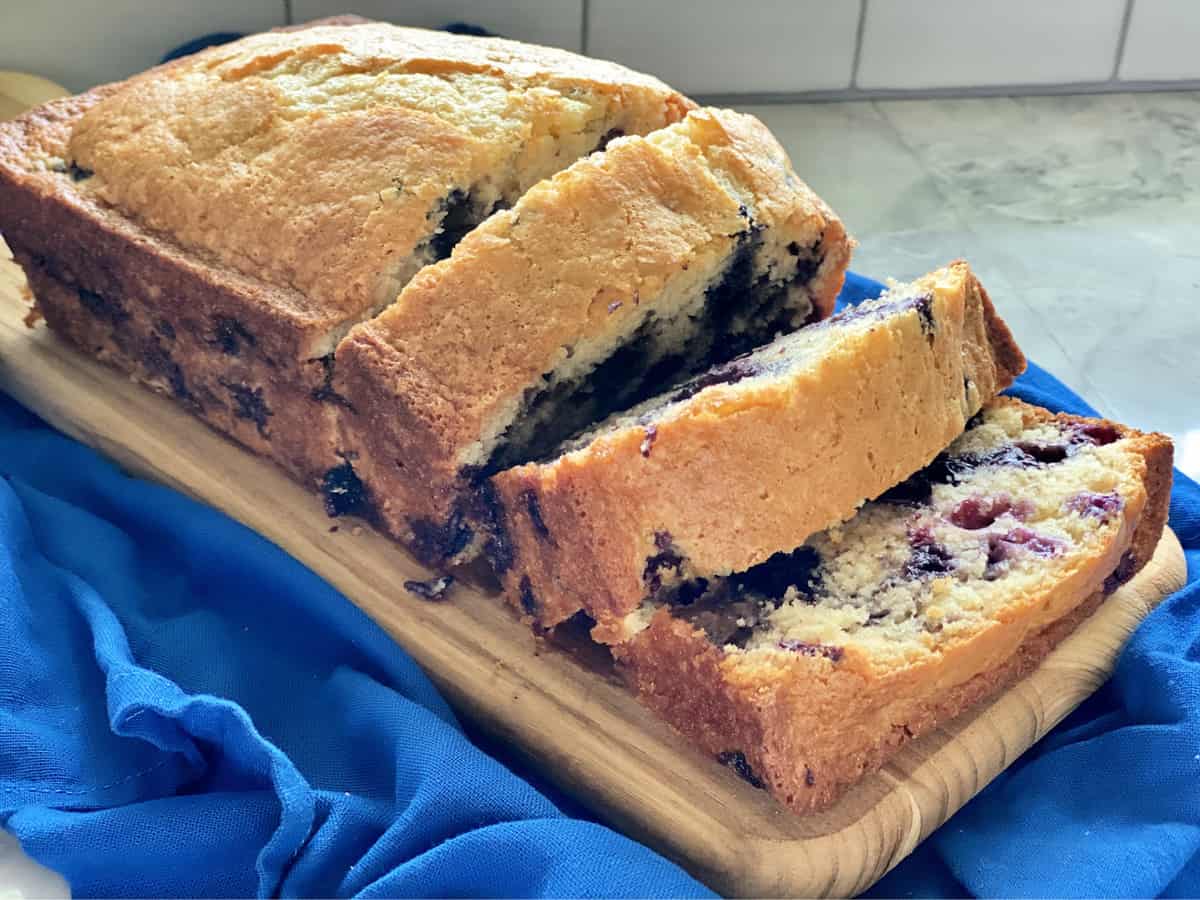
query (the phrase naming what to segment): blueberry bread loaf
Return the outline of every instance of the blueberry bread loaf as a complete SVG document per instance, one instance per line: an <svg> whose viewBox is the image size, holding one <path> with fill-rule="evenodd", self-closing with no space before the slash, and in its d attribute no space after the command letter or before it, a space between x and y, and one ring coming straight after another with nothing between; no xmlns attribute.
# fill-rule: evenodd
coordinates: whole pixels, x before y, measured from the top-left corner
<svg viewBox="0 0 1200 900"><path fill-rule="evenodd" d="M384 526L433 565L471 550L478 522L490 522L493 506L479 487L492 472L543 455L565 437L686 377L832 312L852 247L839 220L793 173L785 153L759 120L729 111L705 109L645 137L624 137L528 191L512 209L495 214L458 244L451 258L423 270L379 316L353 328L336 353L334 387L347 404L342 441L353 476L364 485ZM506 549L494 541L494 562L505 569Z"/></svg>
<svg viewBox="0 0 1200 900"><path fill-rule="evenodd" d="M969 266L960 261L823 322L782 337L605 422L564 445L552 459L503 471L494 477L500 543L508 547L511 564L503 575L509 598L540 625L551 627L583 609L598 622L593 635L606 642L620 633L619 621L648 597L651 601L690 591L707 580L741 572L799 546L811 534L850 517L860 504L921 468L961 432L967 420L1024 368L1024 359Z"/></svg>
<svg viewBox="0 0 1200 900"><path fill-rule="evenodd" d="M336 412L346 404L331 386L334 347L352 326L382 309L423 265L448 255L453 244L492 210L512 204L529 187L622 134L647 133L681 119L693 104L656 80L612 64L549 48L372 23L320 25L253 36L167 64L128 80L43 106L0 128L0 229L28 275L40 309L50 326L71 341L174 396L212 424L310 481L337 463Z"/></svg>
<svg viewBox="0 0 1200 900"><path fill-rule="evenodd" d="M877 768L902 744L951 718L1026 673L1119 585L1149 561L1166 521L1173 454L1169 439L1103 421L1060 415L1002 397L986 407L963 435L924 469L868 504L849 522L816 535L799 548L728 579L714 579L648 602L624 620L625 641L613 649L643 700L701 746L798 811L826 806L863 774Z"/></svg>

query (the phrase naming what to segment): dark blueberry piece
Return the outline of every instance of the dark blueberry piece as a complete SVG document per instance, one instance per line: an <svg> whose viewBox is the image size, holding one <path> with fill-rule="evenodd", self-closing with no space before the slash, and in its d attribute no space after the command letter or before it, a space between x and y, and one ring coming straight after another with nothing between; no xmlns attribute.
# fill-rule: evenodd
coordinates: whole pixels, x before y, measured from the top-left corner
<svg viewBox="0 0 1200 900"><path fill-rule="evenodd" d="M1136 561L1131 551L1125 551L1116 569L1105 580L1103 589L1106 594L1111 593L1133 576L1136 566Z"/></svg>
<svg viewBox="0 0 1200 900"><path fill-rule="evenodd" d="M984 418L984 413L981 409L973 415L967 422L964 429L966 431L972 430L982 425ZM969 379L964 379L965 383L969 381Z"/></svg>
<svg viewBox="0 0 1200 900"><path fill-rule="evenodd" d="M644 426L644 436L639 448L641 455L645 458L649 457L657 435L657 429L655 425L651 424Z"/></svg>
<svg viewBox="0 0 1200 900"><path fill-rule="evenodd" d="M492 37L496 34L481 26L475 24L463 22L452 22L441 27L441 30L452 34L477 37Z"/></svg>
<svg viewBox="0 0 1200 900"><path fill-rule="evenodd" d="M1065 504L1066 509L1076 512L1082 516L1094 517L1106 521L1113 515L1124 509L1124 499L1117 492L1103 493L1097 493L1085 491L1068 498Z"/></svg>
<svg viewBox="0 0 1200 900"><path fill-rule="evenodd" d="M365 487L355 472L351 463L347 461L342 464L327 471L322 481L322 491L326 511L330 518L350 514L363 515L369 512L370 506Z"/></svg>
<svg viewBox="0 0 1200 900"><path fill-rule="evenodd" d="M813 595L820 580L820 554L810 546L802 546L789 553L776 553L763 562L733 576L734 592L758 594L772 599L782 599L790 587L809 597Z"/></svg>
<svg viewBox="0 0 1200 900"><path fill-rule="evenodd" d="M933 480L926 476L926 472L922 470L884 492L876 500L880 502L913 507L926 506L932 499Z"/></svg>
<svg viewBox="0 0 1200 900"><path fill-rule="evenodd" d="M522 608L525 613L531 616L536 615L538 608L538 603L532 588L531 582L528 576L522 576L519 585L519 600Z"/></svg>
<svg viewBox="0 0 1200 900"><path fill-rule="evenodd" d="M1006 543L1017 545L1036 556L1047 558L1058 555L1066 548L1065 542L1060 539L1038 533L1027 528L1020 526L1010 530L1003 538Z"/></svg>
<svg viewBox="0 0 1200 900"><path fill-rule="evenodd" d="M487 536L483 549L497 575L505 574L513 565L515 553L507 527L507 516L503 504L490 479L477 482L474 489L475 503L478 518L483 525ZM459 552L467 543L463 543L454 553ZM464 472L464 478L469 474Z"/></svg>
<svg viewBox="0 0 1200 900"><path fill-rule="evenodd" d="M892 610L890 608L886 608L870 612L868 616L868 620L867 624L872 624L875 622L884 618L890 614Z"/></svg>
<svg viewBox="0 0 1200 900"><path fill-rule="evenodd" d="M1019 552L1027 552L1039 557L1048 558L1060 554L1065 548L1065 542L1057 538L1040 534L1024 527L1017 527L1002 535L994 533L987 536L988 546L987 565L984 576L990 579L996 577L998 565Z"/></svg>
<svg viewBox="0 0 1200 900"><path fill-rule="evenodd" d="M955 568L952 555L945 546L937 542L928 526L921 526L910 529L908 537L912 550L903 570L905 577L915 580L947 574Z"/></svg>
<svg viewBox="0 0 1200 900"><path fill-rule="evenodd" d="M612 140L625 136L625 132L618 128L613 128L603 134L593 152L604 151Z"/></svg>
<svg viewBox="0 0 1200 900"><path fill-rule="evenodd" d="M446 592L454 582L453 576L446 575L439 578L427 581L408 580L404 582L404 586L407 591L423 599L433 601L439 601L445 598Z"/></svg>
<svg viewBox="0 0 1200 900"><path fill-rule="evenodd" d="M182 369L174 360L170 354L157 338L152 338L150 342L140 346L141 361L147 371L163 378L168 382L173 396L182 401L197 408L201 405L188 388Z"/></svg>
<svg viewBox="0 0 1200 900"><path fill-rule="evenodd" d="M949 515L949 520L958 527L970 530L977 530L993 524L995 520L1007 513L1019 514L1025 511L1021 504L1015 505L1006 494L989 497L975 495L962 500Z"/></svg>
<svg viewBox="0 0 1200 900"><path fill-rule="evenodd" d="M1097 421L1096 423L1081 423L1073 426L1072 429L1079 442L1084 442L1102 446L1113 443L1121 438L1121 433L1115 426Z"/></svg>
<svg viewBox="0 0 1200 900"><path fill-rule="evenodd" d="M1014 444L1017 449L1031 458L1034 462L1044 464L1051 464L1063 461L1069 454L1067 445L1055 443L1045 444L1023 441L1019 441Z"/></svg>
<svg viewBox="0 0 1200 900"><path fill-rule="evenodd" d="M717 755L718 762L730 768L741 778L757 789L764 789L766 784L756 775L742 751L725 751Z"/></svg>
<svg viewBox="0 0 1200 900"><path fill-rule="evenodd" d="M805 656L825 658L835 663L841 660L844 654L844 648L840 646L830 645L793 639L783 639L778 642L778 648Z"/></svg>
<svg viewBox="0 0 1200 900"><path fill-rule="evenodd" d="M792 282L802 284L811 281L816 275L824 259L820 251L822 238L818 238L814 243L806 248L793 241L787 245L786 249L789 254L797 258L797 268Z"/></svg>
<svg viewBox="0 0 1200 900"><path fill-rule="evenodd" d="M739 216L746 219L750 219L750 214L748 208L744 204L740 204L738 210Z"/></svg>
<svg viewBox="0 0 1200 900"><path fill-rule="evenodd" d="M996 566L1010 558L1012 551L1012 545L1006 543L1003 539L1003 535L990 533L987 537L988 549L985 577L994 577Z"/></svg>
<svg viewBox="0 0 1200 900"><path fill-rule="evenodd" d="M330 403L354 411L353 405L333 388L334 369L335 361L333 354L328 354L317 360L323 368L323 377L322 384L311 392L310 397L315 401Z"/></svg>
<svg viewBox="0 0 1200 900"><path fill-rule="evenodd" d="M716 385L736 383L745 378L754 376L760 373L759 367L747 361L737 360L715 367L685 383L682 387L671 396L671 402L677 402L689 399L705 388Z"/></svg>
<svg viewBox="0 0 1200 900"><path fill-rule="evenodd" d="M683 559L674 546L669 532L660 531L655 533L655 545L659 552L651 556L647 557L643 573L643 579L650 594L656 594L662 587L662 579L661 570L666 569L674 569L678 575L682 567Z"/></svg>
<svg viewBox="0 0 1200 900"><path fill-rule="evenodd" d="M943 453L936 457L928 466L878 496L877 501L914 507L928 505L932 498L933 486L940 484L948 484L969 473L973 465L972 461L964 457L953 457Z"/></svg>
<svg viewBox="0 0 1200 900"><path fill-rule="evenodd" d="M234 414L236 418L249 420L254 423L260 436L270 439L267 430L268 419L274 414L263 399L263 390L259 388L252 388L246 384L229 382L219 378L219 383L229 392L234 402Z"/></svg>
<svg viewBox="0 0 1200 900"><path fill-rule="evenodd" d="M608 304L607 309L607 313L612 314L623 305L623 302L618 300L619 301L614 301Z"/></svg>
<svg viewBox="0 0 1200 900"><path fill-rule="evenodd" d="M470 542L474 536L474 532L466 523L462 509L455 508L445 522L440 524L428 519L415 519L408 521L414 536L412 549L417 558L426 565L439 566L462 551Z"/></svg>
<svg viewBox="0 0 1200 900"><path fill-rule="evenodd" d="M812 770L807 766L805 766L805 773L804 778L806 786L811 787L815 785L815 776Z"/></svg>
<svg viewBox="0 0 1200 900"><path fill-rule="evenodd" d="M78 164L71 160L66 170L74 182L79 182L90 178L94 175L94 171L78 165Z"/></svg>
<svg viewBox="0 0 1200 900"><path fill-rule="evenodd" d="M210 342L219 348L224 354L234 356L240 355L243 345L253 348L256 344L256 339L236 318L221 316L216 316L214 320L214 331Z"/></svg>
<svg viewBox="0 0 1200 900"><path fill-rule="evenodd" d="M693 604L707 592L709 584L708 580L703 578L697 578L680 584L669 599L671 605L688 606Z"/></svg>
<svg viewBox="0 0 1200 900"><path fill-rule="evenodd" d="M914 305L920 320L922 332L928 337L932 337L936 330L936 324L932 308L932 295L926 295L920 297L915 300Z"/></svg>
<svg viewBox="0 0 1200 900"><path fill-rule="evenodd" d="M440 260L448 258L456 244L479 223L479 219L474 211L470 196L467 192L455 189L444 199L442 206L444 212L438 230L430 239L430 245L435 259Z"/></svg>
<svg viewBox="0 0 1200 900"><path fill-rule="evenodd" d="M96 318L109 322L112 326L118 326L130 319L130 315L120 301L109 299L89 290L78 288L77 295L80 302L90 314Z"/></svg>
<svg viewBox="0 0 1200 900"><path fill-rule="evenodd" d="M537 493L532 490L528 490L523 493L523 497L528 514L536 534L542 539L553 543L550 531L543 518Z"/></svg>

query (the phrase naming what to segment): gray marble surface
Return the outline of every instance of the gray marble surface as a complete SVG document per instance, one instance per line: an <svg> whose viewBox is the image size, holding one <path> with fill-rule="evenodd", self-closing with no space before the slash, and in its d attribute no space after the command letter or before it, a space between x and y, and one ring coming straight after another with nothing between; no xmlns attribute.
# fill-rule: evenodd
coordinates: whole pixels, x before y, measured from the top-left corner
<svg viewBox="0 0 1200 900"><path fill-rule="evenodd" d="M1029 357L1070 385L1104 414L1140 428L1164 431L1175 437L1177 465L1194 477L1200 477L1200 93L1143 93L1106 95L806 104L742 107L767 122L787 148L798 173L836 209L860 243L852 268L871 277L909 279L960 255L972 263Z"/></svg>

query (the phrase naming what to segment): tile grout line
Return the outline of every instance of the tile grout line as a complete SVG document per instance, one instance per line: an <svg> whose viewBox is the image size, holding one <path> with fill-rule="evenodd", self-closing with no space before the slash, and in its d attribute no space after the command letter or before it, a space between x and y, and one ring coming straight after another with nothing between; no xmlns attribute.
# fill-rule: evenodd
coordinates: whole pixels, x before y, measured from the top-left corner
<svg viewBox="0 0 1200 900"><path fill-rule="evenodd" d="M1078 95L1153 92L1188 92L1200 90L1200 78L1173 80L1106 80L1083 82L987 85L913 89L847 89L800 91L729 93L700 93L694 96L702 102L713 105L740 103L745 104L814 103L849 101L871 101L949 99L972 99L998 97Z"/></svg>
<svg viewBox="0 0 1200 900"><path fill-rule="evenodd" d="M857 23L851 69L850 90L857 90L858 76L859 67L861 62L861 54L869 0L860 0L860 7L859 18Z"/></svg>
<svg viewBox="0 0 1200 900"><path fill-rule="evenodd" d="M1125 49L1129 29L1136 0L1127 0L1119 32L1114 64L1110 78L1112 82L1119 81L1119 72Z"/></svg>
<svg viewBox="0 0 1200 900"><path fill-rule="evenodd" d="M589 32L590 10L590 0L581 0L580 46L580 53L587 55L589 51L588 45L590 36Z"/></svg>

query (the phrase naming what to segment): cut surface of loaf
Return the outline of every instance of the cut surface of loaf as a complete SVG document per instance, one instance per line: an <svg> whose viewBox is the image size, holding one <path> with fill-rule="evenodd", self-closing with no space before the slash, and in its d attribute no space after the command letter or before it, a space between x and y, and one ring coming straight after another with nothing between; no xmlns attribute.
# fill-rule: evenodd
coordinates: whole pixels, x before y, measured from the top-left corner
<svg viewBox="0 0 1200 900"><path fill-rule="evenodd" d="M42 106L0 128L0 229L29 277L48 324L67 338L171 394L213 424L310 481L337 461L336 410L345 403L331 388L333 347L351 326L384 307L422 265L448 255L454 243L493 210L511 204L529 187L621 134L647 133L682 118L693 104L665 85L623 67L550 48L373 23L314 26L256 35L160 66L136 77Z"/></svg>
<svg viewBox="0 0 1200 900"><path fill-rule="evenodd" d="M613 650L643 700L701 746L798 811L826 807L864 773L878 768L902 743L941 724L1030 670L1071 629L1150 559L1166 521L1171 479L1172 443L1162 435L1141 433L1107 421L1053 414L1015 400L998 397L935 462L865 506L854 518L747 572L649 603L625 619L625 640Z"/></svg>
<svg viewBox="0 0 1200 900"><path fill-rule="evenodd" d="M451 258L423 270L382 314L353 328L336 353L334 388L346 401L342 443L348 452L342 475L360 480L385 526L431 564L444 563L472 547L478 525L494 517L485 478L500 469L543 455L572 434L703 369L831 313L853 246L836 216L796 177L783 150L759 120L727 110L704 109L646 137L626 136L529 190L512 209L496 213L458 244ZM493 544L493 562L503 571L507 550L502 541Z"/></svg>
<svg viewBox="0 0 1200 900"><path fill-rule="evenodd" d="M539 624L549 628L582 610L597 621L595 636L603 642L621 638L620 620L648 597L671 594L698 580L742 571L798 546L811 534L850 517L859 505L924 466L960 432L971 415L1024 369L1024 359L969 266L960 261L816 325L812 325L711 370L570 440L553 459L503 471L493 478L499 509L499 540L511 548L512 564L503 576L508 597Z"/></svg>

